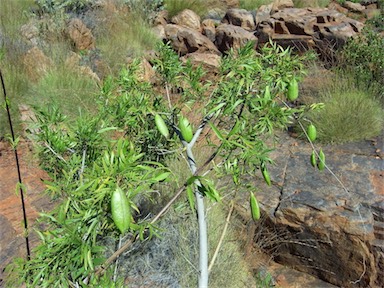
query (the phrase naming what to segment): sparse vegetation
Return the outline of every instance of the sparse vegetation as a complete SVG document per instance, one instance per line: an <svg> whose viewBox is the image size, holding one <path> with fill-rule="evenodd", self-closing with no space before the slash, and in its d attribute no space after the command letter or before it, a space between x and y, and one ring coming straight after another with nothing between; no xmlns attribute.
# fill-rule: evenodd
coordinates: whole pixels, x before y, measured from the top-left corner
<svg viewBox="0 0 384 288"><path fill-rule="evenodd" d="M294 6L296 8L314 7L318 7L323 8L328 6L330 2L330 0L293 0Z"/></svg>
<svg viewBox="0 0 384 288"><path fill-rule="evenodd" d="M89 76L85 75L80 72L65 66L65 64L58 64L51 69L35 84L29 88L25 101L32 106L38 106L56 104L60 109L62 111L72 119L75 119L87 110L87 113L95 111L97 95L99 89L96 81Z"/></svg>
<svg viewBox="0 0 384 288"><path fill-rule="evenodd" d="M164 9L168 11L169 15L169 17L172 17L176 15L180 12L186 9L188 9L192 10L200 16L204 16L208 10L209 5L207 5L209 1L199 0L192 0L188 1L180 0L164 0Z"/></svg>
<svg viewBox="0 0 384 288"><path fill-rule="evenodd" d="M258 9L260 6L269 4L273 3L273 0L241 0L239 1L240 5L240 8L250 11Z"/></svg>
<svg viewBox="0 0 384 288"><path fill-rule="evenodd" d="M384 43L384 37L380 34L366 28L363 31L361 35L354 39L349 40L339 55L340 67L342 69L351 75L358 85L371 93L373 98L377 97L381 102L384 108L384 49L383 51Z"/></svg>

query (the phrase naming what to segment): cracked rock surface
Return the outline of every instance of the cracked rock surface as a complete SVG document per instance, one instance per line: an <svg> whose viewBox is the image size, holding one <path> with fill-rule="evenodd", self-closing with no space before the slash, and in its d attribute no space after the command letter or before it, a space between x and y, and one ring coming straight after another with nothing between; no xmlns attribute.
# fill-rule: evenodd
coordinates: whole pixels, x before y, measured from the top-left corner
<svg viewBox="0 0 384 288"><path fill-rule="evenodd" d="M261 178L253 179L255 187L260 188L257 195L269 228L282 235L277 248L275 260L287 266L314 276L339 287L383 287L384 246L384 180L383 135L371 140L336 146L314 144L318 150L322 148L326 156L326 164L329 169L320 171L310 165L311 145L282 133L272 157L276 165L269 167L273 186L267 186Z"/></svg>

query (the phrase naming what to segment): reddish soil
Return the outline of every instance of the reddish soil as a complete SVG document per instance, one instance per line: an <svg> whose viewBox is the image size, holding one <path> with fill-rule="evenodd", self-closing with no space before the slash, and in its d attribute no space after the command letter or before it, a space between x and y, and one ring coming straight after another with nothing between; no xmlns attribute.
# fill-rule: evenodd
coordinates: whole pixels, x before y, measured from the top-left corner
<svg viewBox="0 0 384 288"><path fill-rule="evenodd" d="M14 152L10 147L8 143L0 142L0 287L2 286L3 270L7 264L11 262L14 257L26 257L26 242L24 236L24 227L22 206L21 202L20 191L16 191L18 178ZM26 142L21 142L18 147L18 153L22 177L22 181L25 186L24 197L30 234L29 235L30 247L33 248L38 242L37 236L31 232L36 219L40 212L50 210L54 206L47 195L43 195L44 185L41 179L48 179L48 175L38 167L38 164L34 160Z"/></svg>

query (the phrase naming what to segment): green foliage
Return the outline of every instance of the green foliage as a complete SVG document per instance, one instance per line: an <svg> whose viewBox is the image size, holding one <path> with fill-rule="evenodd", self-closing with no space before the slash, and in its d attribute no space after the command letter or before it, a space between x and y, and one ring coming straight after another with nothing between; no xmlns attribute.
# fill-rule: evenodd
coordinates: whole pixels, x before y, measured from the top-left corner
<svg viewBox="0 0 384 288"><path fill-rule="evenodd" d="M139 14L145 19L150 21L155 17L156 13L160 11L163 7L162 8L164 0L125 0L124 3L129 7L132 12L133 10L135 14Z"/></svg>
<svg viewBox="0 0 384 288"><path fill-rule="evenodd" d="M163 137L156 127L155 118L155 112L163 112L164 106L162 97L156 95L153 89L148 83L138 80L139 74L139 61L134 61L132 64L121 70L119 77L115 80L108 79L104 84L100 98L100 105L103 115L108 118L112 125L123 130L126 136L136 145L142 149L146 159L160 161L163 157L163 153L172 146L172 142Z"/></svg>
<svg viewBox="0 0 384 288"><path fill-rule="evenodd" d="M259 7L263 5L267 5L273 2L272 0L240 0L239 3L240 8L245 9L249 11L258 9Z"/></svg>
<svg viewBox="0 0 384 288"><path fill-rule="evenodd" d="M352 75L357 83L360 85L365 85L371 93L372 93L380 98L384 106L384 49L383 51L384 43L384 37L374 31L365 29L358 37L350 40L343 48L341 55L341 67Z"/></svg>
<svg viewBox="0 0 384 288"><path fill-rule="evenodd" d="M47 192L62 201L55 210L42 216L39 221L45 224L45 230L38 233L42 242L35 250L33 259L22 264L22 271L18 265L19 278L32 287L70 287L72 283L81 282L94 270L95 266L102 264L105 259L104 250L101 241L108 234L116 234L116 228L111 218L110 201L112 193L119 187L126 193L132 211L140 211L135 202L140 197L149 196L152 191L151 186L160 181L164 180L168 174L163 174L166 169L156 162L146 163L143 159L144 155L128 139L110 140L102 135L113 129L109 127L104 127L101 118L92 119L86 116L81 116L74 124L68 123L67 118L60 113L57 108L49 108L45 111L40 111L38 116L40 132L37 141L41 146L41 160L54 180L46 182ZM142 238L145 229L149 228L151 235L154 229L146 221L138 218L129 227L130 233L137 234ZM98 282L93 275L90 280Z"/></svg>
<svg viewBox="0 0 384 288"><path fill-rule="evenodd" d="M217 81L211 82L201 79L205 73L201 67L195 67L189 62L182 64L168 44L159 46L157 52L158 58L152 63L165 89L160 89L151 83L140 80L140 61L134 61L120 72L116 78L108 78L102 86L95 111L84 111L75 116L64 116L57 107L48 105L46 109L37 108L37 134L34 140L38 146L42 165L50 174L53 180L47 183L47 193L62 201L55 210L42 216L46 229L38 232L43 243L37 247L32 260L21 264L22 270L15 270L20 280L31 286L50 287L67 287L81 283L86 279L99 284L99 279L94 275L95 267L103 263L105 257L103 240L111 235L117 237L118 232L111 218L110 204L112 193L119 187L125 192L130 208L134 213L128 229L130 233L143 239L156 233L156 228L140 216L140 203L142 199L150 199L155 186L168 178L169 172L159 161L166 163L168 155L185 155L190 172L186 179L179 180L192 188L196 196L196 206L198 212L204 196L216 202L222 198L212 178L200 174L192 176L198 168L206 168L195 160L192 148L198 139L204 135L204 139L214 152L201 161L208 163L217 157L225 173L233 173L234 184L239 184L239 175L246 172L253 174L270 162L269 154L271 150L264 141L277 128L285 128L294 115L302 113L303 109L290 108L285 102L287 84L294 78L299 80L303 74L303 57L293 55L289 49L285 50L274 44L266 45L259 53L254 50L254 43L249 43L242 48L223 57ZM192 140L188 144L177 126L181 114L192 122L187 109L193 110L195 128ZM169 139L164 138L156 127L155 118L160 113L171 131ZM48 88L62 85L49 73L38 85ZM196 108L202 96L208 96L201 108ZM212 272L212 279L222 280L221 273ZM209 134L200 134L207 128L213 131ZM219 265L223 266L229 260L223 258ZM267 85L271 93L264 93ZM199 233L207 233L199 226ZM60 95L66 96L71 89ZM77 83L68 80L64 83ZM172 171L177 175L181 171Z"/></svg>
<svg viewBox="0 0 384 288"><path fill-rule="evenodd" d="M35 0L36 3L43 12L47 13L54 14L60 11L71 12L79 12L86 8L90 6L93 2L92 0Z"/></svg>
<svg viewBox="0 0 384 288"><path fill-rule="evenodd" d="M273 279L271 275L267 273L259 273L256 278L256 287L261 288L271 288L275 287Z"/></svg>
<svg viewBox="0 0 384 288"><path fill-rule="evenodd" d="M325 107L319 111L310 115L311 119L317 128L320 141L335 143L340 143L361 140L376 136L382 131L384 122L383 114L384 112L379 101L372 96L369 91L361 89L353 83L353 79L349 79L339 76L334 80L334 84L326 90L320 100L325 103Z"/></svg>
<svg viewBox="0 0 384 288"><path fill-rule="evenodd" d="M239 50L231 51L222 59L218 79L213 83L198 80L205 73L199 68L194 68L189 63L182 65L177 63L168 44L160 48L159 58L155 63L155 69L161 73L169 106L169 115L178 115L178 117L169 117L169 125L175 132L186 151L186 156L192 176L187 181L190 206L196 208L199 221L199 233L204 236L199 238L200 252L199 268L200 272L199 286L206 286L208 275L205 259L208 253L205 235L207 234L205 220L203 197L216 201L220 201L221 197L213 182L209 178L198 175L194 175L198 168L192 148L205 128L210 127L214 133L204 139L212 146L215 152L204 163L208 163L216 157L220 159L220 163L228 173L234 172L234 183L238 184L239 174L244 173L244 166L249 174L253 174L270 162L269 154L271 150L265 143L265 137L272 135L275 128L285 128L294 114L301 114L302 110L290 108L285 102L285 97L287 86L293 79L300 79L303 74L303 57L294 56L289 49L285 50L272 43L263 47L258 54L254 48L254 43L250 42ZM177 125L177 119L185 116L177 105L170 100L170 90L178 83L182 104L193 111L197 129L193 131L192 140L184 138L183 128ZM197 110L193 108L198 99L194 95L209 95L208 101L204 102L204 107ZM196 196L194 201L190 194L192 189ZM269 93L264 92L268 85ZM183 83L184 78L190 80Z"/></svg>
<svg viewBox="0 0 384 288"><path fill-rule="evenodd" d="M375 16L370 19L367 20L365 24L366 24L370 25L373 29L375 31L379 33L384 31L384 6Z"/></svg>
<svg viewBox="0 0 384 288"><path fill-rule="evenodd" d="M207 1L201 0L192 0L188 1L180 0L164 0L164 9L168 11L170 17L172 17L176 15L180 12L186 9L192 10L200 16L204 16L206 14L208 6Z"/></svg>

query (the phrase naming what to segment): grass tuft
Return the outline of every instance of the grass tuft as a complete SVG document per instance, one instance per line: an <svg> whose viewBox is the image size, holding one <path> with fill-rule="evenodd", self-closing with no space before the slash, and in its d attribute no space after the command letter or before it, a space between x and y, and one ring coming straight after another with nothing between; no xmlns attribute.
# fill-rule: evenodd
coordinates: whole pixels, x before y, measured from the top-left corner
<svg viewBox="0 0 384 288"><path fill-rule="evenodd" d="M333 143L342 143L367 139L379 135L383 128L384 120L384 112L378 100L365 90L355 85L352 80L345 77L337 76L330 88L325 91L319 102L325 103L325 108L319 111L312 113L310 117L317 128L319 139L324 142Z"/></svg>

